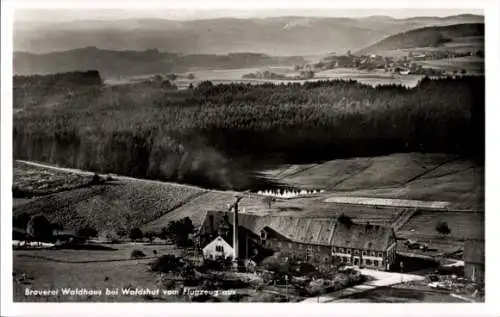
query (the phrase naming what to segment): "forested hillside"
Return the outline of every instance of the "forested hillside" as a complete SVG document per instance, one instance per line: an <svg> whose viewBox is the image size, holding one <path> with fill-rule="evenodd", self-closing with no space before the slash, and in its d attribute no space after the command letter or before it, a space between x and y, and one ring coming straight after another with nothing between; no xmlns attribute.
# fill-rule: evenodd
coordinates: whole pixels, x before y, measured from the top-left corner
<svg viewBox="0 0 500 317"><path fill-rule="evenodd" d="M215 188L244 189L250 181L248 172L261 167L263 163L308 162L357 156L370 156L401 152L439 152L456 153L483 161L484 149L484 77L464 77L454 79L424 80L414 89L396 86L370 87L351 81L324 81L301 84L261 85L227 84L214 86L209 82L203 82L196 88L179 91L164 82L117 86L93 86L70 88L66 91L56 90L35 79L29 86L15 84L29 79L15 79L14 158L41 161L102 172L111 172L146 178L185 182ZM57 104L36 103L32 100L58 99Z"/></svg>
<svg viewBox="0 0 500 317"><path fill-rule="evenodd" d="M165 52L160 52L155 49L140 51L122 50L124 51L102 50L92 46L71 50L37 55L24 52L14 52L13 72L19 75L42 74L49 74L74 71L84 71L90 69L99 69L103 77L109 77L139 75L158 74L172 72L182 72L194 68L203 68L207 69L220 68L239 68L275 65L291 65L304 63L304 59L300 57L272 57L264 54L248 53L233 53L221 55L200 54L190 55L184 55Z"/></svg>

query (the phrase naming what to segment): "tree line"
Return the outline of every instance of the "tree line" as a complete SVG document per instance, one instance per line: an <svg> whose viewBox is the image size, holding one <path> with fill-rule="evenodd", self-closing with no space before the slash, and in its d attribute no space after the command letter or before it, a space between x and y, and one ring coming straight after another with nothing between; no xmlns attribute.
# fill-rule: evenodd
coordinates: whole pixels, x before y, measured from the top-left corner
<svg viewBox="0 0 500 317"><path fill-rule="evenodd" d="M14 158L41 161L106 173L117 173L131 176L183 182L214 188L244 189L251 181L247 173L270 161L300 163L351 157L381 155L399 152L430 152L453 153L484 161L484 77L466 76L454 78L434 79L425 78L414 89L396 85L372 87L352 81L322 81L301 83L252 85L248 84L227 84L215 85L210 82L202 82L194 89L180 90L145 84L94 88L83 87L70 95L65 94L60 106L54 108L32 107L14 115ZM47 90L39 91L37 85L24 86L24 93L14 98L14 107L23 108L31 95L50 97L63 93Z"/></svg>

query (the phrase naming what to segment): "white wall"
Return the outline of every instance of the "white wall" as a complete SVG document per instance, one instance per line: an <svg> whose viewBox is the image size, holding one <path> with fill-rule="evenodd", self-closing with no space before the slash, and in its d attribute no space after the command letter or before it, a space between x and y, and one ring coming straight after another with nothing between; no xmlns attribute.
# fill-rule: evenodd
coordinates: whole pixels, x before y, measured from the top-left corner
<svg viewBox="0 0 500 317"><path fill-rule="evenodd" d="M214 258L222 256L225 258L234 256L234 251L231 245L228 244L224 239L219 236L219 237L216 238L206 246L203 249L203 254L204 258L210 258L211 255L213 259ZM223 252L217 251L217 246L221 246L223 248Z"/></svg>

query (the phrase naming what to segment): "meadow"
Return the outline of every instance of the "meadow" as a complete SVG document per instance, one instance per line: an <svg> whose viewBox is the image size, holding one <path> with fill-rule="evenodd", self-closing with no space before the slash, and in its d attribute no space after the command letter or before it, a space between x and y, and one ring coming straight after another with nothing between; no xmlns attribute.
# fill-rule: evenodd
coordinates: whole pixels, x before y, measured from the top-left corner
<svg viewBox="0 0 500 317"><path fill-rule="evenodd" d="M461 72L459 71L465 70L469 74L484 74L484 58L472 56L462 57L443 59L416 62L425 67L430 67L444 70L450 72L456 71Z"/></svg>
<svg viewBox="0 0 500 317"><path fill-rule="evenodd" d="M177 74L177 78L174 83L180 89L187 89L191 85L195 86L204 81L209 81L215 84L229 84L233 83L259 85L265 83L281 84L313 82L328 80L353 80L360 83L371 86L386 85L400 85L411 88L417 86L419 81L425 76L419 75L403 75L387 73L380 71L373 72L354 69L355 68L340 68L315 72L315 77L310 79L291 79L287 80L256 78L253 79L243 78L244 75L261 71L267 70L276 74L284 75L291 78L300 74L291 67L277 67L249 68L227 69L203 69L199 70L195 69ZM141 76L134 76L115 78L108 78L103 82L108 85L117 85L132 84L152 78L153 75L145 75ZM187 78L191 74L193 78Z"/></svg>
<svg viewBox="0 0 500 317"><path fill-rule="evenodd" d="M143 296L106 296L104 292L106 288L112 289L119 288L146 288L155 289L163 287L158 282L158 275L149 271L148 263L158 256L166 254L180 254L172 245L153 245L145 244L125 243L123 244L102 245L111 248L111 250L22 250L13 252L14 264L14 301L29 302L89 301L120 302L143 302L148 300ZM102 290L103 294L99 296L95 295L86 296L72 295L64 295L60 292L58 296L25 296L26 288L37 290L45 289L82 288L89 290ZM131 259L130 255L133 249L142 250L147 257L141 259ZM181 301L184 299L174 296L165 296L162 301ZM23 274L27 275L27 279L18 280ZM157 255L153 255L153 250L157 250Z"/></svg>
<svg viewBox="0 0 500 317"><path fill-rule="evenodd" d="M340 196L404 199L432 201L444 201L451 202L450 208L480 210L484 210L484 167L471 160L464 160L457 156L445 154L400 153L387 156L367 157L333 160L317 164L302 164L284 165L278 168L266 169L261 171L261 175L286 186L313 189L322 189Z"/></svg>
<svg viewBox="0 0 500 317"><path fill-rule="evenodd" d="M13 216L20 219L26 215L30 216L42 213L52 222L59 225L66 229L77 230L82 227L89 226L96 229L101 236L110 235L115 236L120 232L128 233L132 228L138 227L174 210L186 202L204 193L204 190L200 188L173 184L160 184L135 181L116 180L86 188L80 188L44 196L36 199L32 199L16 205L13 209Z"/></svg>
<svg viewBox="0 0 500 317"><path fill-rule="evenodd" d="M46 170L38 168L33 168L21 162L14 162L13 174L13 178L15 181L14 188L14 198L30 198L34 196L41 196L67 190L90 186L92 181L92 177L78 174L59 173L52 170Z"/></svg>

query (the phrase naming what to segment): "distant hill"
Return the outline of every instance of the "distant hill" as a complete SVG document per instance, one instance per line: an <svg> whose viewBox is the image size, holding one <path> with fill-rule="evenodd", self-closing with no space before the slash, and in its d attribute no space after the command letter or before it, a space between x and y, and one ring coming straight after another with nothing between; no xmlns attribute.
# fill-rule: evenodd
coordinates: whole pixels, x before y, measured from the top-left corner
<svg viewBox="0 0 500 317"><path fill-rule="evenodd" d="M480 23L471 23L469 24L457 24L445 26L435 26L416 29L390 36L372 45L361 50L359 53L379 53L385 51L414 48L433 47L438 47L442 46L453 47L451 44L459 43L466 44L480 41L484 41L484 24Z"/></svg>
<svg viewBox="0 0 500 317"><path fill-rule="evenodd" d="M279 56L322 54L332 52L342 52L361 49L386 37L404 31L429 26L465 23L484 23L484 17L476 15L459 15L447 17L421 17L406 19L396 19L385 16L376 16L361 18L334 18L293 16L256 19L246 19L224 18L188 21L179 21L160 19L128 19L112 21L79 21L59 23L14 23L14 50L40 54L57 51L62 51L91 46L109 50L136 50L141 51L154 48L164 51L186 54L226 54L230 52L255 52Z"/></svg>
<svg viewBox="0 0 500 317"><path fill-rule="evenodd" d="M226 55L181 55L163 52L153 49L142 51L122 51L102 50L95 47L87 47L66 51L49 53L45 54L35 54L23 52L14 52L13 73L18 75L35 74L47 74L60 73L93 69L97 70L105 77L141 75L186 71L192 68L232 68L255 67L274 65L291 65L305 62L301 57L273 57L257 53L234 53Z"/></svg>

